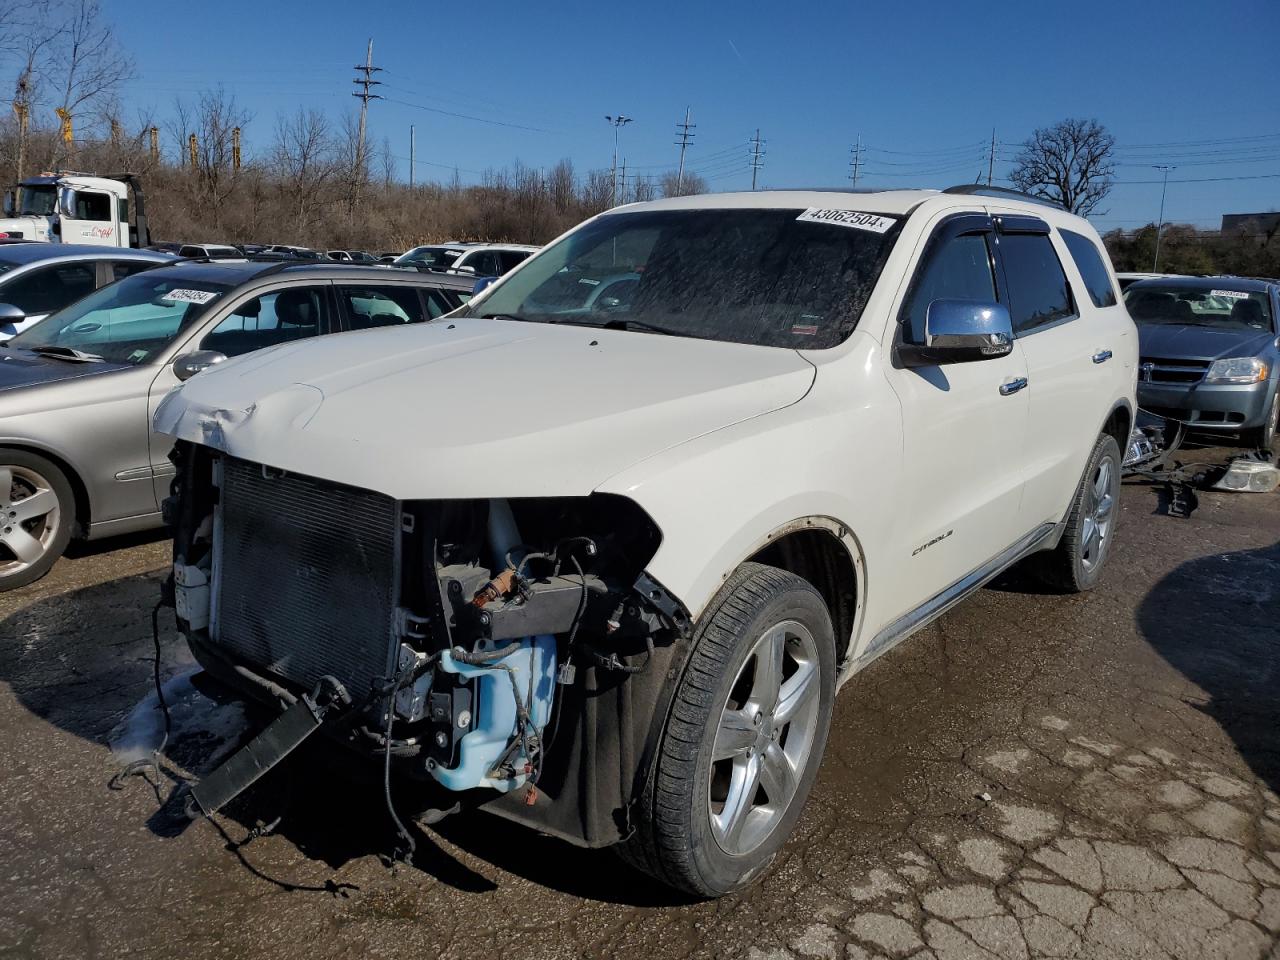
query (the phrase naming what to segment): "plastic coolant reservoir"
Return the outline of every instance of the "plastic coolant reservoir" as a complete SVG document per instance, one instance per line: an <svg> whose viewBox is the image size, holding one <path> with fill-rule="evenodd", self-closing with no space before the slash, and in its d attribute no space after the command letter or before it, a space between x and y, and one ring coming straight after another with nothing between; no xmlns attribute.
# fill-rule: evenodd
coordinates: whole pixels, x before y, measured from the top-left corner
<svg viewBox="0 0 1280 960"><path fill-rule="evenodd" d="M457 662L447 650L441 654L438 670L477 680L471 730L458 741L458 764L451 769L437 765L430 771L436 780L449 789L462 790L483 786L506 792L522 785L526 779L523 770L527 758L519 749L512 759L518 776L508 779L496 779L488 776L516 734L516 704L509 673L497 665L504 664L513 668L522 698L529 696L531 668L533 673L530 733L541 731L549 720L554 693L556 642L552 635L543 635L525 639L520 649L490 664L474 665ZM498 641L504 647L510 641Z"/></svg>

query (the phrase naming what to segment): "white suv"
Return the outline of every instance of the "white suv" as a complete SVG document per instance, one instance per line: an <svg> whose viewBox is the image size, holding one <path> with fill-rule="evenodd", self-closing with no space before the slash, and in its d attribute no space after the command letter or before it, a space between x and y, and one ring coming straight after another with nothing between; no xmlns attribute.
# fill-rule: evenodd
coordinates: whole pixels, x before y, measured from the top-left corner
<svg viewBox="0 0 1280 960"><path fill-rule="evenodd" d="M392 265L428 270L473 275L477 277L497 277L509 272L539 249L535 246L513 244L465 243L447 242L440 244L415 247L394 260Z"/></svg>
<svg viewBox="0 0 1280 960"><path fill-rule="evenodd" d="M457 312L430 324L330 336L227 362L189 381L156 412L156 428L178 439L174 518L177 607L193 652L206 668L246 694L281 703L306 693L345 719L321 726L438 792L464 791L491 810L584 846L619 845L631 862L678 888L713 897L745 884L770 862L797 820L824 751L836 687L1004 569L1024 558L1057 591L1083 591L1097 582L1114 541L1121 453L1133 420L1137 339L1096 232L1082 219L1016 194L967 187L941 192L759 192L670 199L614 209L579 226ZM194 791L198 809L211 812L244 785L233 760Z"/></svg>

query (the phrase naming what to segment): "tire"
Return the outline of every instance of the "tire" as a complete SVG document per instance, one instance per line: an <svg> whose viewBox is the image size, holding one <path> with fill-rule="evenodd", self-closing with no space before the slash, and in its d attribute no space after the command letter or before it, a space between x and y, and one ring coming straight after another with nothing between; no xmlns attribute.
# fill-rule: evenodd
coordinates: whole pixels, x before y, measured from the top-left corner
<svg viewBox="0 0 1280 960"><path fill-rule="evenodd" d="M23 586L43 577L63 553L69 541L75 517L74 495L68 479L57 466L44 458L26 451L0 448L0 593Z"/></svg>
<svg viewBox="0 0 1280 960"><path fill-rule="evenodd" d="M1119 445L1113 436L1103 434L1096 441L1071 505L1065 530L1057 546L1035 558L1034 571L1043 582L1062 592L1077 593L1091 589L1100 579L1113 542L1118 514L1119 483L1122 459Z"/></svg>
<svg viewBox="0 0 1280 960"><path fill-rule="evenodd" d="M835 644L826 603L810 583L786 571L747 562L728 579L698 626L689 661L680 681L634 817L635 832L619 851L626 861L666 884L699 897L717 897L746 886L769 865L793 829L816 776L830 727L835 683ZM781 664L781 672L756 669L769 662ZM775 651L778 659L757 657L759 650Z"/></svg>
<svg viewBox="0 0 1280 960"><path fill-rule="evenodd" d="M1244 435L1244 439L1247 444L1269 454L1275 446L1278 430L1280 430L1280 388L1278 388L1269 411L1268 417L1263 426L1249 431Z"/></svg>

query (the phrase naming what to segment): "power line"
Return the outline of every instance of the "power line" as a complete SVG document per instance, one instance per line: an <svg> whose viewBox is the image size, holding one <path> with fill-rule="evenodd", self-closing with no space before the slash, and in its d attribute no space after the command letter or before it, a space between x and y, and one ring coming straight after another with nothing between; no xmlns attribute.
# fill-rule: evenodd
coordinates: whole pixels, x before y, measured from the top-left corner
<svg viewBox="0 0 1280 960"><path fill-rule="evenodd" d="M551 133L555 132L546 129L480 117L423 105L388 97L380 97L386 102L447 116L498 126L542 133Z"/></svg>

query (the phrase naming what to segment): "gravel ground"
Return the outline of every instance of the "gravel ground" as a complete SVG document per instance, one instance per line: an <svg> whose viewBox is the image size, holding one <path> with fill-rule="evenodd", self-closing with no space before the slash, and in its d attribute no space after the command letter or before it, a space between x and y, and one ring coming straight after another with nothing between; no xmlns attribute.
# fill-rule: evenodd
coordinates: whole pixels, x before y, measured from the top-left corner
<svg viewBox="0 0 1280 960"><path fill-rule="evenodd" d="M165 671L177 707L166 775L154 791L139 777L108 785L123 760L142 755L157 730L150 698L150 612L167 557L167 543L146 538L82 548L39 584L0 597L0 894L0 954L37 957L572 957L933 958L1280 957L1280 495L1205 494L1190 520L1163 516L1159 491L1130 483L1123 491L1120 533L1105 582L1089 597L1044 596L1013 575L987 589L856 678L839 697L825 765L800 826L772 871L745 894L710 903L687 902L624 868L607 852L583 852L478 813L420 831L415 867L388 870L379 859L393 841L377 783L334 769L322 750L292 758L217 820L181 827L159 805L179 777L209 769L255 718L206 698L165 613ZM243 844L252 825L283 812L278 830Z"/></svg>

